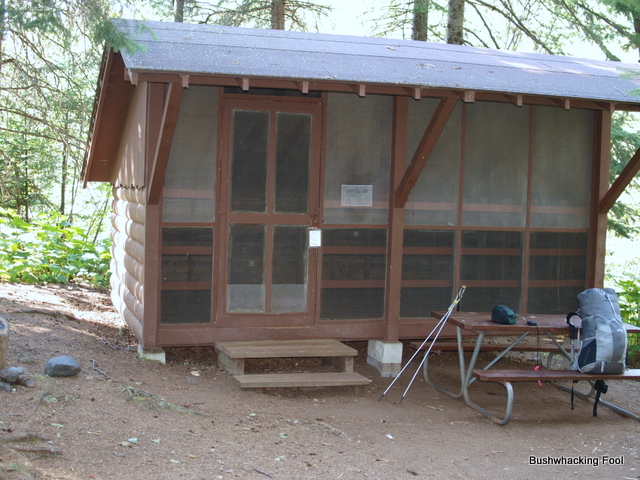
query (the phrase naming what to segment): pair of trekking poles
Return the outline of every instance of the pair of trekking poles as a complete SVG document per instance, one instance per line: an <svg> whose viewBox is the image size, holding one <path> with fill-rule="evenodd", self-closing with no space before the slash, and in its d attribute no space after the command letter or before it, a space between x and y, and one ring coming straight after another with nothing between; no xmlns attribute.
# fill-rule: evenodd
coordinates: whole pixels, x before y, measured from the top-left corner
<svg viewBox="0 0 640 480"><path fill-rule="evenodd" d="M420 353L428 341L431 340L431 343L426 351L422 360L415 372L401 398L400 403L404 399L424 364L432 348L451 314L455 309L461 300L466 288L463 284L452 303L433 329L425 339L420 346L383 393L380 397L379 402L384 397L419 353Z"/></svg>

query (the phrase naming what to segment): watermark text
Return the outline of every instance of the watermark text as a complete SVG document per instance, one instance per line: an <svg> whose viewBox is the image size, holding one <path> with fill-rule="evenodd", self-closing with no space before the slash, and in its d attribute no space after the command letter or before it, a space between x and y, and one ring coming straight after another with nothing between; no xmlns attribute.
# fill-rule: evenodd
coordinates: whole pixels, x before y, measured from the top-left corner
<svg viewBox="0 0 640 480"><path fill-rule="evenodd" d="M601 455L601 456L556 456L533 456L529 456L529 465L549 465L572 466L580 466L580 465L597 467L602 466L625 465L624 456Z"/></svg>

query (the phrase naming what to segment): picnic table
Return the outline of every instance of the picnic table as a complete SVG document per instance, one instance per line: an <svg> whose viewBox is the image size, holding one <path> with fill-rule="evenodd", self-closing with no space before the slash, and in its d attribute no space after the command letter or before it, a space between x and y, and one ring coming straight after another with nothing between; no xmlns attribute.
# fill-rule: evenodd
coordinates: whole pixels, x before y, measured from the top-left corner
<svg viewBox="0 0 640 480"><path fill-rule="evenodd" d="M454 398L463 398L467 404L500 425L508 423L512 414L514 398L512 382L554 382L554 385L565 390L571 390L555 383L562 380L576 381L583 380L590 382L591 388L589 392L574 392L581 398L591 398L594 394L593 382L599 380L640 380L640 369L629 370L617 375L602 375L584 374L574 370L559 370L543 369L531 370L519 369L501 370L492 368L510 351L517 351L522 341L530 335L534 335L539 345L542 337L549 338L556 348L555 352L560 354L570 361L571 357L562 344L562 338L569 335L569 328L563 315L535 314L526 314L519 317L515 325L502 325L491 321L491 312L453 312L448 320L456 329L456 337L460 376L460 391L454 391L434 382L429 373L428 359L424 362L423 373L426 382L438 390ZM476 380L494 382L504 385L507 395L506 409L504 416L496 416L471 400L469 388ZM476 365L487 336L500 336L510 339L503 344L503 349L488 363L479 369ZM469 362L465 357L465 337L476 336L475 344ZM600 403L624 415L640 420L639 416L607 402L600 401ZM640 334L640 327L625 323L627 333ZM446 313L435 310L432 315L439 320ZM536 323L534 325L527 324L528 320Z"/></svg>

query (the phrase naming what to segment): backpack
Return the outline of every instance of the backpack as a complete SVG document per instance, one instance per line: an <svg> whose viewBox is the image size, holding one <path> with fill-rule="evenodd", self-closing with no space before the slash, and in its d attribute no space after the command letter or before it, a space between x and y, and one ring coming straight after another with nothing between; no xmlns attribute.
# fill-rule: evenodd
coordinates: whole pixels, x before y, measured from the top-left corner
<svg viewBox="0 0 640 480"><path fill-rule="evenodd" d="M578 312L572 312L567 315L566 320L570 327L572 341L576 338L576 328L571 322L571 318L576 315L582 319L581 333L582 339L579 352L572 368L584 373L611 374L622 373L626 368L627 334L621 316L617 295L613 289L592 288L582 292L577 296L579 307Z"/></svg>
<svg viewBox="0 0 640 480"><path fill-rule="evenodd" d="M496 305L492 311L492 321L496 323L508 325L512 325L516 323L518 316L512 309L507 306L503 305Z"/></svg>

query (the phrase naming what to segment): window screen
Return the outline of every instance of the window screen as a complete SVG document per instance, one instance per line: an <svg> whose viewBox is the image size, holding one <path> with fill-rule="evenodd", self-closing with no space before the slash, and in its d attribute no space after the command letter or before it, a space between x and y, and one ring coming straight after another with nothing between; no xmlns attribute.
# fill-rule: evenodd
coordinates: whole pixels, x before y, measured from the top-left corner
<svg viewBox="0 0 640 480"><path fill-rule="evenodd" d="M409 225L453 225L457 223L458 203L462 108L459 104L454 110L450 118L408 199L405 209L405 223ZM438 100L425 98L418 101L409 103L409 113L407 147L407 166L411 160L438 104Z"/></svg>
<svg viewBox="0 0 640 480"><path fill-rule="evenodd" d="M162 245L161 268L162 284L160 307L161 311L161 324L170 324L209 323L211 319L211 294L213 270L213 228L177 227L163 227L162 232Z"/></svg>
<svg viewBox="0 0 640 480"><path fill-rule="evenodd" d="M530 236L529 282L527 310L533 312L555 314L564 314L577 308L576 295L584 290L587 273L587 250L588 234L577 232L532 232Z"/></svg>
<svg viewBox="0 0 640 480"><path fill-rule="evenodd" d="M386 96L368 95L362 98L352 94L330 94L328 100L327 123L327 144L324 209L324 221L328 224L386 224L388 220L388 209L393 103L392 97Z"/></svg>
<svg viewBox="0 0 640 480"><path fill-rule="evenodd" d="M217 100L217 89L213 87L192 86L184 91L165 175L163 198L163 221L168 222L215 222L215 197L217 118L218 113Z"/></svg>
<svg viewBox="0 0 640 480"><path fill-rule="evenodd" d="M467 119L465 144L463 217L462 222L464 226L503 227L525 227L526 209L529 141L529 107L518 107L508 104L477 102L467 105Z"/></svg>
<svg viewBox="0 0 640 480"><path fill-rule="evenodd" d="M321 320L382 318L384 314L384 304L386 268L386 230L378 229L324 229L323 236L322 283L321 294Z"/></svg>
<svg viewBox="0 0 640 480"><path fill-rule="evenodd" d="M462 309L466 311L491 311L496 304L506 304L518 312L521 308L521 286L523 271L522 267L523 255L523 232L487 231L462 231L461 283L466 284L470 287L465 294L463 301Z"/></svg>
<svg viewBox="0 0 640 480"><path fill-rule="evenodd" d="M451 301L454 272L454 260L455 232L449 231L405 230L404 234L403 249L401 304L400 313L402 317L424 318L430 317L432 311L446 309Z"/></svg>
<svg viewBox="0 0 640 480"><path fill-rule="evenodd" d="M533 157L531 226L543 228L589 228L589 211L591 184L591 168L593 157L593 128L594 116L591 110L572 109L568 111L558 108L536 106L534 112L534 140Z"/></svg>

